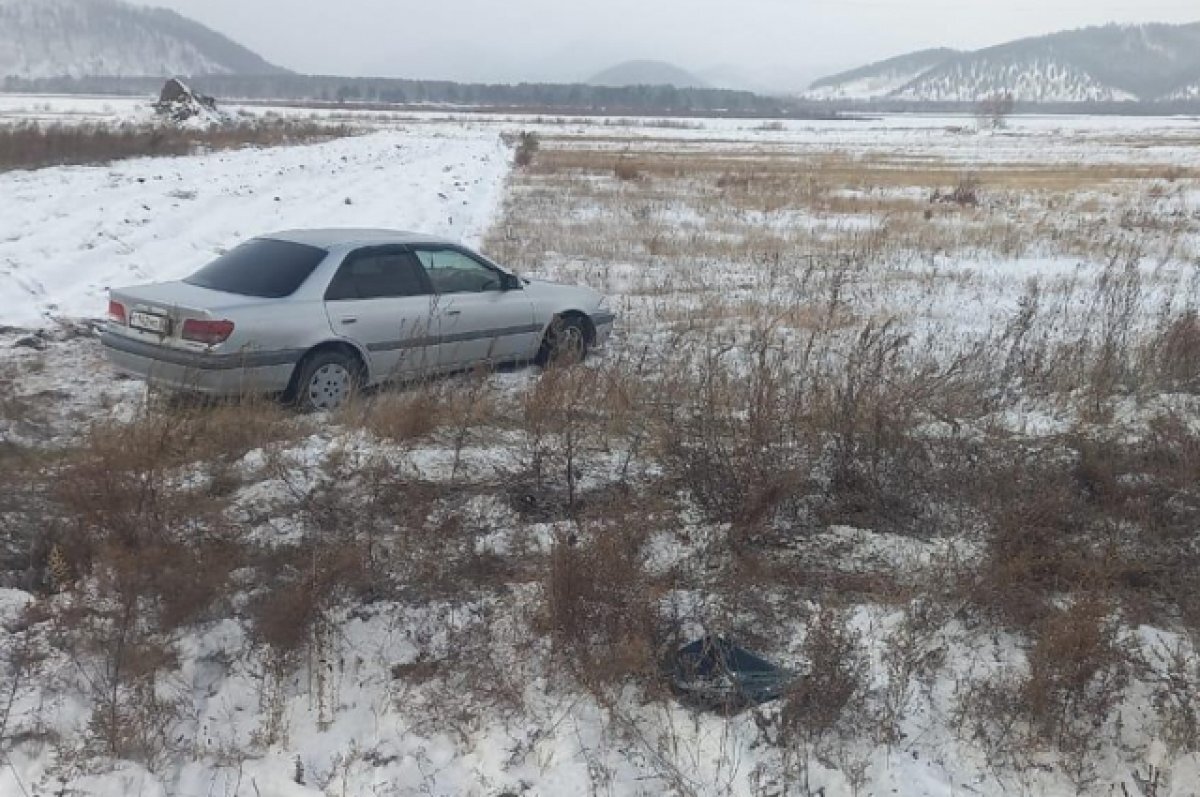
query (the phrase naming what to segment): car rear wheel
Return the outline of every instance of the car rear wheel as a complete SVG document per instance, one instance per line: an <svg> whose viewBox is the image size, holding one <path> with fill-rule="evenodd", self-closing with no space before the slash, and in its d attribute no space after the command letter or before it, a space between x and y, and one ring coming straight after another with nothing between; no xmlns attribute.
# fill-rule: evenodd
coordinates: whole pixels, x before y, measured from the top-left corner
<svg viewBox="0 0 1200 797"><path fill-rule="evenodd" d="M586 357L588 349L588 339L587 330L583 319L577 316L555 317L547 332L538 355L537 363L543 366L554 364L573 364L581 361Z"/></svg>
<svg viewBox="0 0 1200 797"><path fill-rule="evenodd" d="M345 404L357 391L360 385L360 370L354 358L338 351L324 351L312 355L302 363L295 386L295 403L301 409L307 411L333 410Z"/></svg>

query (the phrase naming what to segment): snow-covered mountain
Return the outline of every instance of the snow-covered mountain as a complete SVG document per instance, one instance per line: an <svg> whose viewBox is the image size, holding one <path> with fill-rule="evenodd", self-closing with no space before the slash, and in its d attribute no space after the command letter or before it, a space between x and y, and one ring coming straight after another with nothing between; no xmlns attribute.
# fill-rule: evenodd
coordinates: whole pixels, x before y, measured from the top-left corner
<svg viewBox="0 0 1200 797"><path fill-rule="evenodd" d="M848 99L852 100L869 99L888 95L932 69L960 53L947 47L920 51L892 58L852 70L829 76L812 83L805 95L811 99L824 100Z"/></svg>
<svg viewBox="0 0 1200 797"><path fill-rule="evenodd" d="M1168 100L1193 100L1200 99L1200 81L1177 90L1167 97Z"/></svg>
<svg viewBox="0 0 1200 797"><path fill-rule="evenodd" d="M967 102L994 95L1011 94L1015 99L1026 102L1120 101L1138 99L1132 93L1104 84L1076 65L1052 58L1009 58L990 56L974 56L969 58L957 59L923 74L894 90L889 96L897 99Z"/></svg>
<svg viewBox="0 0 1200 797"><path fill-rule="evenodd" d="M884 99L968 102L999 94L1011 94L1017 101L1055 103L1189 98L1190 87L1200 86L1200 23L1185 25L1112 25L1074 30L1020 40L972 52L924 51L827 78L812 85L807 96L823 99ZM904 65L920 66L922 59L928 61L923 68L902 81Z"/></svg>
<svg viewBox="0 0 1200 797"><path fill-rule="evenodd" d="M218 33L169 10L139 7L117 0L0 0L0 76L25 78L103 76L152 76L222 74L269 74L286 72Z"/></svg>

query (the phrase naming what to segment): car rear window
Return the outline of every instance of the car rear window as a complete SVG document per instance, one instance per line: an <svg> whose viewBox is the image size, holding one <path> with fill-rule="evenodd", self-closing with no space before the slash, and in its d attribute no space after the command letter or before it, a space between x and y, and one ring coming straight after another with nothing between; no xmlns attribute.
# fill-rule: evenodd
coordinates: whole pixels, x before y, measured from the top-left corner
<svg viewBox="0 0 1200 797"><path fill-rule="evenodd" d="M253 239L236 247L185 279L188 284L234 294L266 298L279 298L293 294L326 256L327 251L308 245L271 239Z"/></svg>

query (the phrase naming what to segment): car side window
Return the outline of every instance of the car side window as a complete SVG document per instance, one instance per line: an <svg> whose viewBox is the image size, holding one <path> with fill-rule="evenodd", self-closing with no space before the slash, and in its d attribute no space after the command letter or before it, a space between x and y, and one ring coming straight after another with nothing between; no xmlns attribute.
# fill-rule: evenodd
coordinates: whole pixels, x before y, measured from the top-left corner
<svg viewBox="0 0 1200 797"><path fill-rule="evenodd" d="M502 282L500 273L475 259L459 251L452 249L425 248L416 250L416 254L428 275L433 288L438 294L461 293L472 293L502 290Z"/></svg>
<svg viewBox="0 0 1200 797"><path fill-rule="evenodd" d="M403 251L384 251L367 249L351 253L343 262L326 292L326 300L336 300L390 298L426 295L429 291L426 280L419 263L411 253Z"/></svg>

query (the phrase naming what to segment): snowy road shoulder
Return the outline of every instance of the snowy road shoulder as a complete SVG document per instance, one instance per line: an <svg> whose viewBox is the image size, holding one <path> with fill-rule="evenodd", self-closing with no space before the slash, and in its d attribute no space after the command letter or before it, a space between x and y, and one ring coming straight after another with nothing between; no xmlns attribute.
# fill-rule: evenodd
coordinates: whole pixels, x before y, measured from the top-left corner
<svg viewBox="0 0 1200 797"><path fill-rule="evenodd" d="M7 300L0 312L0 325L40 327L57 317L98 317L103 314L105 291L110 287L183 277L244 238L281 229L320 226L382 227L426 232L477 244L494 214L508 166L508 154L495 128L462 123L393 130L313 145L243 150L179 158L146 158L97 167L64 167L0 174L0 292Z"/></svg>

